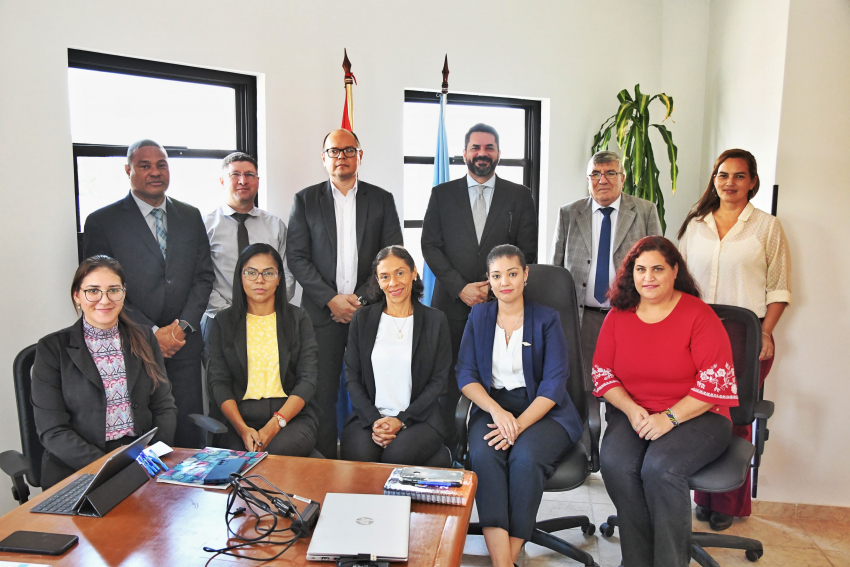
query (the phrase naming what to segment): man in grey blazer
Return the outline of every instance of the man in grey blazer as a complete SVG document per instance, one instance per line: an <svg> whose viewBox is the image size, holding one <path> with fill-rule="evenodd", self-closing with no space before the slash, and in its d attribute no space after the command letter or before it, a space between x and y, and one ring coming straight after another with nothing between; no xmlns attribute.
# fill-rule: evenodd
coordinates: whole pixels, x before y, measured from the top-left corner
<svg viewBox="0 0 850 567"><path fill-rule="evenodd" d="M371 278L371 265L378 252L386 246L404 243L401 228L392 193L358 179L357 173L363 153L356 135L348 130L336 130L326 135L321 157L330 179L306 188L296 194L291 212L286 247L286 256L290 270L303 289L301 305L309 316L314 327L319 350L316 401L321 411L316 448L326 458L337 458L337 427L336 404L339 391L343 359L351 318L360 305Z"/></svg>
<svg viewBox="0 0 850 567"><path fill-rule="evenodd" d="M590 196L560 207L555 233L551 263L568 269L573 276L577 290L582 332L582 351L588 388L592 387L591 374L593 355L601 325L610 308L606 294L618 269L631 247L643 237L662 234L656 207L652 202L622 193L624 178L619 154L609 151L599 151L591 159L586 170Z"/></svg>
<svg viewBox="0 0 850 567"><path fill-rule="evenodd" d="M134 322L152 329L165 359L165 367L178 411L174 442L177 447L202 447L203 433L187 419L189 414L203 414L202 357L204 346L200 331L200 323L210 297L215 277L205 228L198 209L165 195L170 179L167 152L153 140L141 140L129 146L126 170L132 189L124 199L91 213L87 218L84 230L84 257L105 254L115 259L122 265L127 278L125 310Z"/></svg>

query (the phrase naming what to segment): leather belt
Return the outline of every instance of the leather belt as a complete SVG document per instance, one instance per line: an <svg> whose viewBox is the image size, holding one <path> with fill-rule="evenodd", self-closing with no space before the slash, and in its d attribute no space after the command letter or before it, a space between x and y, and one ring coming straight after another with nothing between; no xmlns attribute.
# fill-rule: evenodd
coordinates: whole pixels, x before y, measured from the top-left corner
<svg viewBox="0 0 850 567"><path fill-rule="evenodd" d="M587 305L582 309L594 311L602 313L606 313L612 309L609 307L601 307L587 306Z"/></svg>

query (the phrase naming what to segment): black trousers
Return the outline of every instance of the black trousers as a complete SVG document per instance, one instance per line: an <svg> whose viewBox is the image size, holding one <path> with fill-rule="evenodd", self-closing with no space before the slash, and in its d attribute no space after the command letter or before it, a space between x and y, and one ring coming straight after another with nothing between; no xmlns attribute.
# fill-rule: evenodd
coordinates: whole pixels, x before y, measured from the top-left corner
<svg viewBox="0 0 850 567"><path fill-rule="evenodd" d="M71 467L50 452L45 450L42 457L41 484L42 490L46 490L78 471ZM116 440L107 441L105 445L105 453L109 453L114 450L122 446L130 444L138 438L135 436L126 436Z"/></svg>
<svg viewBox="0 0 850 567"><path fill-rule="evenodd" d="M471 418L469 426L469 443L471 468L478 476L479 487L476 496L480 527L498 527L506 530L510 536L527 540L531 537L546 481L553 473L558 463L573 444L564 428L552 418L545 416L521 433L513 446L507 450L494 450L483 437L493 430L487 426L493 421L489 413L479 409ZM490 396L503 408L517 417L530 405L525 388L519 388L512 391L491 389Z"/></svg>
<svg viewBox="0 0 850 567"><path fill-rule="evenodd" d="M203 448L205 441L205 432L189 421L188 416L192 414L204 414L203 403L202 368L202 355L185 358L165 358L165 367L168 378L172 386L172 392L178 412L174 441L174 446L184 448Z"/></svg>
<svg viewBox="0 0 850 567"><path fill-rule="evenodd" d="M608 404L606 411L607 427L601 448L601 470L606 488L617 510L621 547L624 567L687 567L690 562L692 521L688 477L721 455L732 439L732 422L725 417L709 411L683 423L655 441L640 439L625 414Z"/></svg>
<svg viewBox="0 0 850 567"><path fill-rule="evenodd" d="M454 417L457 404L461 394L459 389L455 371L459 350L467 320L456 320L448 319L452 352L452 363L449 374L446 394L440 397L439 401L441 418L443 423L443 428L446 433L445 438L445 444L454 455L457 446L458 440Z"/></svg>
<svg viewBox="0 0 850 567"><path fill-rule="evenodd" d="M594 388L592 380L592 371L593 357L601 327L607 314L606 312L600 312L585 308L581 320L581 348L583 361L586 390L591 392Z"/></svg>
<svg viewBox="0 0 850 567"><path fill-rule="evenodd" d="M386 448L382 448L373 441L371 436L372 432L371 425L365 428L358 418L354 418L341 432L340 447L340 452L342 460L421 466L441 448L443 440L441 435L427 423L421 422L414 424L399 432Z"/></svg>
<svg viewBox="0 0 850 567"><path fill-rule="evenodd" d="M312 418L302 412L295 416L262 450L274 455L305 457L309 456L315 447L317 431L316 425ZM243 400L238 402L237 406L243 419L247 425L259 431L285 403L286 398L266 398L259 400ZM245 444L232 425L228 422L228 431L217 441L217 445L232 450L245 451Z"/></svg>
<svg viewBox="0 0 850 567"><path fill-rule="evenodd" d="M319 409L318 435L316 448L326 459L337 459L337 437L338 433L336 412L344 355L348 338L349 324L332 323L314 329L318 347L318 365L317 388L315 399Z"/></svg>

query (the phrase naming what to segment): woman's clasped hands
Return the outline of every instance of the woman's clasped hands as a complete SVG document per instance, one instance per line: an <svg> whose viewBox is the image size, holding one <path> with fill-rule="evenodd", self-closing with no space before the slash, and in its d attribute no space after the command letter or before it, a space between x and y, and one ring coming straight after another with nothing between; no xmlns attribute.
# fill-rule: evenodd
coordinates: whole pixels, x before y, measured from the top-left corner
<svg viewBox="0 0 850 567"><path fill-rule="evenodd" d="M636 405L635 409L628 414L628 417L632 427L638 434L640 438L652 441L656 440L671 430L674 426L668 417L663 413L650 414L646 409Z"/></svg>
<svg viewBox="0 0 850 567"><path fill-rule="evenodd" d="M398 433L402 428L402 423L397 417L388 416L378 419L373 423L372 432L372 438L375 443L385 449L391 441L395 439Z"/></svg>
<svg viewBox="0 0 850 567"><path fill-rule="evenodd" d="M491 412L491 416L494 422L487 425L494 430L485 435L484 439L489 441L488 445L493 447L497 450L506 450L514 444L519 435L524 429L518 420L509 412L503 409L499 408Z"/></svg>

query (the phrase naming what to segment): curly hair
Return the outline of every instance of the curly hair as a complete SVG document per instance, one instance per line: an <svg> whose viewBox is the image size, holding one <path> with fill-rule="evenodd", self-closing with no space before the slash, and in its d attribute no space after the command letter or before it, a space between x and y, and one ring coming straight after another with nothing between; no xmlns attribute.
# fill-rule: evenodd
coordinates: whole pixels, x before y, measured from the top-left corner
<svg viewBox="0 0 850 567"><path fill-rule="evenodd" d="M661 236L648 236L640 240L631 248L617 272L616 277L608 293L608 297L612 307L621 310L635 310L642 299L636 287L633 274L636 261L643 253L653 251L659 252L671 268L678 265L678 272L674 284L674 289L693 296L700 298L701 296L698 286L688 270L684 259L672 242Z"/></svg>

